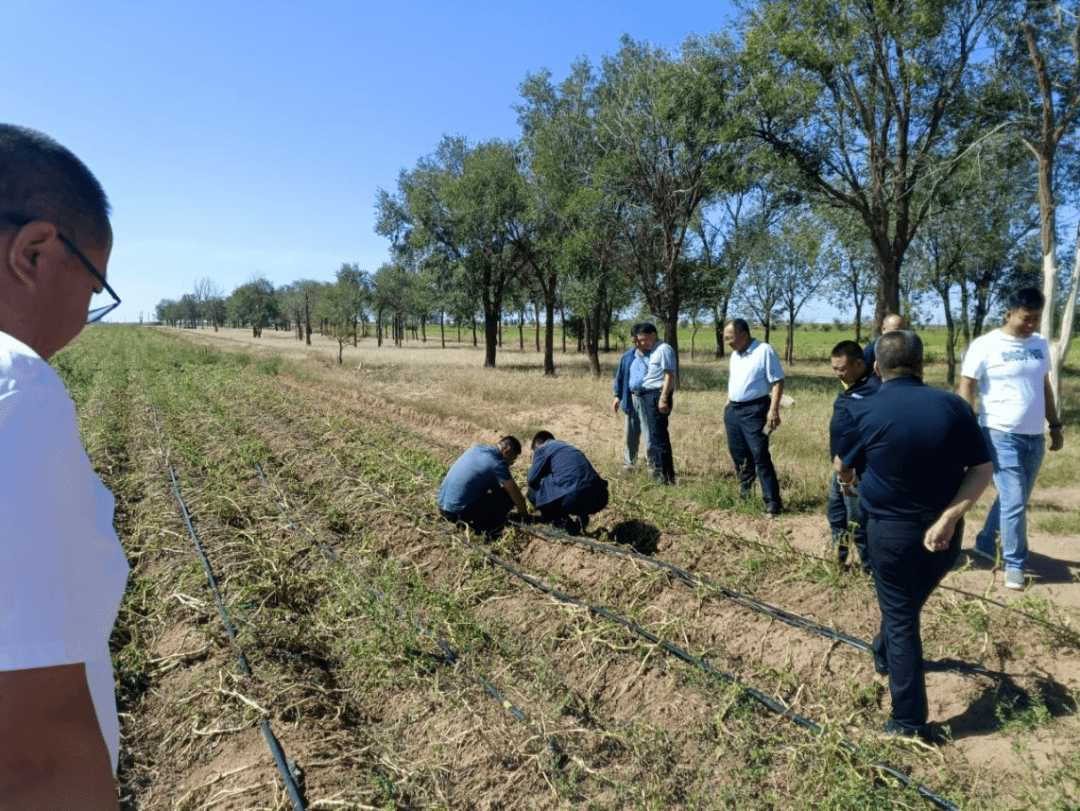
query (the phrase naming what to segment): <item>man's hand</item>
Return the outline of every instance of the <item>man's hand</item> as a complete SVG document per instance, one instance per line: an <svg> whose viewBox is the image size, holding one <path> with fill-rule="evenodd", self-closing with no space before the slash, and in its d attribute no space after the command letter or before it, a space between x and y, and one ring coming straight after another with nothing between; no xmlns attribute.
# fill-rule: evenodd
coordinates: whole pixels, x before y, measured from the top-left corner
<svg viewBox="0 0 1080 811"><path fill-rule="evenodd" d="M620 398L616 397L614 399L614 411L618 414L621 408L621 402Z"/></svg>
<svg viewBox="0 0 1080 811"><path fill-rule="evenodd" d="M84 663L0 672L0 809L77 809L81 811L115 811L118 807L117 793L108 750L100 728L87 681Z"/></svg>
<svg viewBox="0 0 1080 811"><path fill-rule="evenodd" d="M950 517L947 513L943 513L926 531L924 537L924 547L931 552L939 552L947 549L955 531L958 518Z"/></svg>
<svg viewBox="0 0 1080 811"><path fill-rule="evenodd" d="M779 409L770 409L767 415L766 427L768 428L770 433L780 426L781 422L779 411Z"/></svg>
<svg viewBox="0 0 1080 811"><path fill-rule="evenodd" d="M1050 434L1051 442L1049 448L1050 451L1057 451L1062 449L1064 445L1063 429L1060 426L1059 427L1050 429Z"/></svg>
<svg viewBox="0 0 1080 811"><path fill-rule="evenodd" d="M840 478L838 479L841 492L844 496L853 497L858 496L858 480L854 471L851 471L851 478L847 480Z"/></svg>
<svg viewBox="0 0 1080 811"><path fill-rule="evenodd" d="M658 410L663 414L669 414L671 411L671 403L670 398L661 398L658 404Z"/></svg>

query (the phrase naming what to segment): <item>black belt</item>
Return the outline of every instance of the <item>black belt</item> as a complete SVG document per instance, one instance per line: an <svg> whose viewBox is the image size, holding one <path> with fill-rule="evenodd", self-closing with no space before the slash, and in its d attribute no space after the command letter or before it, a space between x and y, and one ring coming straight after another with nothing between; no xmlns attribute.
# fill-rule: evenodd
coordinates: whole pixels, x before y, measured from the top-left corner
<svg viewBox="0 0 1080 811"><path fill-rule="evenodd" d="M651 394L658 394L662 389L642 389L640 390L632 390L632 393L639 396L643 396Z"/></svg>
<svg viewBox="0 0 1080 811"><path fill-rule="evenodd" d="M731 401L731 405L736 407L749 406L755 406L770 402L771 398L767 395L762 397L747 401Z"/></svg>

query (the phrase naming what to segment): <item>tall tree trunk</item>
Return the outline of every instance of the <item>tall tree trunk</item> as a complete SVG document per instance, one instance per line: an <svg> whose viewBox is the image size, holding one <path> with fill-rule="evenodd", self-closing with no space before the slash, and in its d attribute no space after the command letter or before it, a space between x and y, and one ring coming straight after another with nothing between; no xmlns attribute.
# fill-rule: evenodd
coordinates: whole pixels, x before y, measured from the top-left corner
<svg viewBox="0 0 1080 811"><path fill-rule="evenodd" d="M554 354L555 304L554 297L545 297L545 325L544 348L544 376L551 376L555 374ZM564 353L565 351L565 328L564 330ZM539 329L537 335L539 336Z"/></svg>
<svg viewBox="0 0 1080 811"><path fill-rule="evenodd" d="M484 318L485 344L485 356L484 367L494 368L496 364L496 354L498 345L499 327L500 327L498 313L494 312L486 311Z"/></svg>

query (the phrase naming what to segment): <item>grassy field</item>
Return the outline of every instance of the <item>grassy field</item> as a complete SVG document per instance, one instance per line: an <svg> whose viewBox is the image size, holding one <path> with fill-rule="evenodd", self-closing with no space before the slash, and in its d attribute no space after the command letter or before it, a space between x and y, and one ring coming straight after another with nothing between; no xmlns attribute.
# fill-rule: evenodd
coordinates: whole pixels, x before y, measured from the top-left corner
<svg viewBox="0 0 1080 811"><path fill-rule="evenodd" d="M75 398L90 460L117 497L117 527L134 568L113 642L123 724L121 783L124 809L292 808L258 726L266 721L297 768L305 808L462 808L790 809L913 808L927 804L898 773L965 809L1075 808L1080 761L1078 601L1058 600L1075 577L1015 597L993 586L994 572L969 566L951 576L923 613L932 718L947 727L951 742L935 750L876 734L888 713L888 690L863 648L878 620L872 585L856 572L837 569L823 554L827 416L836 390L826 363L812 356L787 371L793 398L773 445L790 514L773 523L739 500L720 428L724 369L708 357L685 362L672 428L679 485L657 489L642 475L619 476L619 420L610 410L613 352L596 382L578 356L557 354L558 376L542 378L536 353L505 347L496 370L483 370L470 348L348 348L342 368L329 341L306 350L288 338L203 347L210 333L181 335L133 327L91 328L54 362ZM433 516L433 496L447 467L465 446L510 432L526 437L542 427L583 448L612 483L612 503L597 522L596 548L540 530L511 528L490 547L451 529ZM1039 484L1059 493L1033 510L1033 527L1054 542L1079 536L1077 435L1068 427L1065 452L1048 456ZM236 638L227 635L183 511L213 572ZM819 725L818 734L763 706L762 697ZM1080 383L1069 373L1066 400L1074 404ZM805 619L795 625L765 604Z"/></svg>

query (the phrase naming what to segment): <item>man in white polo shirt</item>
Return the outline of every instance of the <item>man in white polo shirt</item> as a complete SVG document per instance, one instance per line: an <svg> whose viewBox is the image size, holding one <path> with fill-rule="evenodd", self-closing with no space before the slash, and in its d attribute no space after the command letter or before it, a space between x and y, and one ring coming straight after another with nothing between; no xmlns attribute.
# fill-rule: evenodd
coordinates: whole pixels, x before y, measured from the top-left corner
<svg viewBox="0 0 1080 811"><path fill-rule="evenodd" d="M645 322L634 325L631 331L637 350L629 371L629 384L634 409L639 413L643 432L649 438L646 443L652 479L667 486L675 483L672 448L668 431L669 418L673 405L673 392L677 385L677 361L673 348L665 342L660 340L653 324Z"/></svg>
<svg viewBox="0 0 1080 811"><path fill-rule="evenodd" d="M0 123L0 549L0 808L95 811L118 808L115 780L119 734L109 642L129 569L112 524L114 499L95 474L80 441L74 406L59 377L46 361L78 335L84 326L119 304L104 277L112 242L106 195L88 169L64 147L39 132ZM107 294L112 303L90 309L95 293Z"/></svg>
<svg viewBox="0 0 1080 811"><path fill-rule="evenodd" d="M1045 452L1044 421L1049 424L1052 452L1061 449L1064 443L1061 423L1058 417L1049 378L1049 348L1046 339L1034 331L1040 321L1045 300L1041 290L1030 286L1010 293L1004 325L973 340L963 359L958 393L975 409L980 402L979 422L991 451L994 482L998 495L975 542L975 554L996 561L995 535L1000 534L1006 587L1018 590L1024 588L1024 572L1028 554L1026 531L1026 506Z"/></svg>
<svg viewBox="0 0 1080 811"><path fill-rule="evenodd" d="M728 445L740 481L742 498L749 499L752 491L756 469L767 514L778 515L782 509L779 485L769 448L769 436L781 423L779 411L784 382L784 376L778 356L772 347L753 338L745 319L735 318L724 326L724 340L731 350L728 386L728 401L724 414Z"/></svg>

